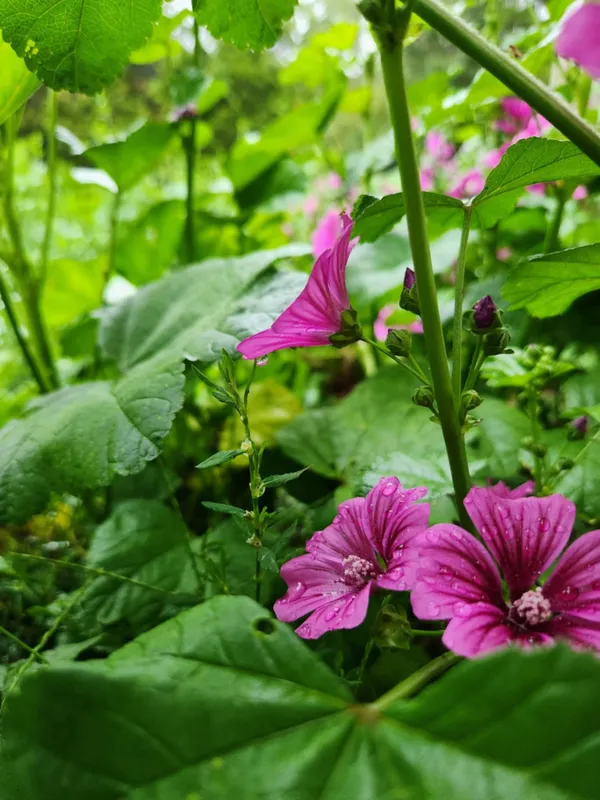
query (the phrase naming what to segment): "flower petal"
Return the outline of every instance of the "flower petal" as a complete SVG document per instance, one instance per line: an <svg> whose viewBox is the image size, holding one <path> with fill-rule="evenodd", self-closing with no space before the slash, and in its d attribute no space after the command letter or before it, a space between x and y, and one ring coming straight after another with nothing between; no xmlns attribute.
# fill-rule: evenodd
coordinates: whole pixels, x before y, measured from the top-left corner
<svg viewBox="0 0 600 800"><path fill-rule="evenodd" d="M528 481L511 490L503 481L499 481L497 484L488 486L488 490L500 497L510 499L519 499L523 497L531 495L534 491L535 487L535 481Z"/></svg>
<svg viewBox="0 0 600 800"><path fill-rule="evenodd" d="M517 499L503 498L488 489L473 487L465 500L467 511L503 573L511 593L511 599L515 600L531 587L542 573L552 564L567 543L575 518L575 505L559 494L543 498L530 497Z"/></svg>
<svg viewBox="0 0 600 800"><path fill-rule="evenodd" d="M248 360L257 359L275 351L294 347L306 347L329 345L329 333L317 331L280 334L276 333L270 328L245 339L237 346L237 350Z"/></svg>
<svg viewBox="0 0 600 800"><path fill-rule="evenodd" d="M422 619L448 619L461 614L467 605L483 601L506 612L500 578L495 564L486 549L473 536L457 526L450 524L438 524L429 529L426 534L419 536L406 555L412 558L417 557L416 572L416 583L411 595L412 608L416 616Z"/></svg>
<svg viewBox="0 0 600 800"><path fill-rule="evenodd" d="M428 490L424 487L405 490L396 476L381 479L366 497L363 511L365 528L378 552L387 562L397 555L396 550L401 549L419 534L424 533L427 527L430 509L429 504L416 504L415 501L425 496Z"/></svg>
<svg viewBox="0 0 600 800"><path fill-rule="evenodd" d="M354 498L339 505L337 515L332 524L322 531L316 533L307 541L306 550L311 553L317 553L321 558L342 560L351 554L372 562L376 562L375 554L369 537L368 528L365 524L364 517L365 498Z"/></svg>
<svg viewBox="0 0 600 800"><path fill-rule="evenodd" d="M570 614L562 614L546 624L547 631L555 638L565 640L575 649L586 649L591 648L600 652L600 622L581 618Z"/></svg>
<svg viewBox="0 0 600 800"><path fill-rule="evenodd" d="M553 573L543 586L543 594L550 601L553 612L567 612L581 618L600 622L600 529L583 535L569 546L559 561Z"/></svg>
<svg viewBox="0 0 600 800"><path fill-rule="evenodd" d="M310 617L296 629L296 633L303 639L315 639L332 630L355 628L363 622L366 616L373 583L369 582L358 592L352 592L331 601L318 607Z"/></svg>
<svg viewBox="0 0 600 800"><path fill-rule="evenodd" d="M459 655L469 658L480 656L495 649L509 645L513 640L513 635L510 629L503 623L506 617L505 613L495 605L483 602L466 607L464 616L456 616L451 620L444 633L442 640L446 647Z"/></svg>
<svg viewBox="0 0 600 800"><path fill-rule="evenodd" d="M600 2L590 2L583 5L565 19L555 47L557 55L571 60L580 65L595 78L600 79Z"/></svg>

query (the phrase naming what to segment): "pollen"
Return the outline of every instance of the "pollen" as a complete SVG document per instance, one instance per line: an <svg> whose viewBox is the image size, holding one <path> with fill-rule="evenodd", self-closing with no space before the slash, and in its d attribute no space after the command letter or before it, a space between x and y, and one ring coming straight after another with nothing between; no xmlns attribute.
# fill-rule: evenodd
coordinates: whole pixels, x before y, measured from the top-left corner
<svg viewBox="0 0 600 800"><path fill-rule="evenodd" d="M513 603L512 608L518 617L529 625L533 626L548 621L552 615L550 603L542 594L542 589L539 587L534 590L527 591L517 600Z"/></svg>

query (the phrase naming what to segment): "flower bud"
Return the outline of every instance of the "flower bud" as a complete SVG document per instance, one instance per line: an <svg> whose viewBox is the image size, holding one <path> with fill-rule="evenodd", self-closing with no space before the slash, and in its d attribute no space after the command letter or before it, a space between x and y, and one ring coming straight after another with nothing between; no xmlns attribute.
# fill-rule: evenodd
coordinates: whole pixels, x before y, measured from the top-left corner
<svg viewBox="0 0 600 800"><path fill-rule="evenodd" d="M575 460L568 458L561 458L557 463L557 467L559 471L567 471L572 469L575 465Z"/></svg>
<svg viewBox="0 0 600 800"><path fill-rule="evenodd" d="M412 400L413 403L418 406L427 408L434 410L435 399L432 388L428 386L422 386L417 388L413 395Z"/></svg>
<svg viewBox="0 0 600 800"><path fill-rule="evenodd" d="M410 356L412 348L412 336L407 330L392 330L394 329L388 331L386 339L386 345L389 351L394 355L407 358Z"/></svg>
<svg viewBox="0 0 600 800"><path fill-rule="evenodd" d="M544 458L547 454L548 451L546 446L541 443L534 443L530 449L534 456L540 458Z"/></svg>
<svg viewBox="0 0 600 800"><path fill-rule="evenodd" d="M486 356L499 355L505 352L511 340L509 332L503 328L488 333L484 338L484 352Z"/></svg>
<svg viewBox="0 0 600 800"><path fill-rule="evenodd" d="M339 349L361 340L362 336L362 330L357 318L357 311L351 308L343 311L341 315L341 327L339 331L329 337L330 344Z"/></svg>
<svg viewBox="0 0 600 800"><path fill-rule="evenodd" d="M377 617L374 627L374 636L377 646L381 648L406 649L410 648L411 638L411 627L407 617L406 611L402 608L397 608L389 604L382 607Z"/></svg>
<svg viewBox="0 0 600 800"><path fill-rule="evenodd" d="M478 330L489 330L493 325L495 316L497 311L497 307L491 296L487 295L477 302L474 306L473 311L474 311L473 320Z"/></svg>
<svg viewBox="0 0 600 800"><path fill-rule="evenodd" d="M588 429L588 417L584 415L574 419L570 424L571 425L571 429L569 433L569 438L572 440L584 439Z"/></svg>
<svg viewBox="0 0 600 800"><path fill-rule="evenodd" d="M403 309L415 314L420 315L420 310L415 273L412 269L407 268L404 278L404 283L399 305Z"/></svg>
<svg viewBox="0 0 600 800"><path fill-rule="evenodd" d="M174 122L180 122L195 119L199 116L197 107L192 103L183 106L176 109L172 117Z"/></svg>
<svg viewBox="0 0 600 800"><path fill-rule="evenodd" d="M461 404L462 418L464 419L468 413L470 411L480 406L483 400L479 394L475 390L470 390L462 393Z"/></svg>

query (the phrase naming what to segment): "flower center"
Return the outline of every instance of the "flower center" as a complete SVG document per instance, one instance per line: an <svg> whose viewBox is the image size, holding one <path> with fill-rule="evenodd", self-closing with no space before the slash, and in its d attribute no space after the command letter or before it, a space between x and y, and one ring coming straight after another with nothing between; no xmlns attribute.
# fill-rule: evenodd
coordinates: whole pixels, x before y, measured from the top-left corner
<svg viewBox="0 0 600 800"><path fill-rule="evenodd" d="M552 615L550 602L543 596L541 586L534 590L530 590L526 592L517 600L512 605L510 609L509 616L515 622L532 626L538 625L550 619Z"/></svg>
<svg viewBox="0 0 600 800"><path fill-rule="evenodd" d="M372 579L377 577L377 571L373 563L356 555L351 555L343 559L342 564L344 570L343 575L343 579L346 584L350 586L362 586Z"/></svg>

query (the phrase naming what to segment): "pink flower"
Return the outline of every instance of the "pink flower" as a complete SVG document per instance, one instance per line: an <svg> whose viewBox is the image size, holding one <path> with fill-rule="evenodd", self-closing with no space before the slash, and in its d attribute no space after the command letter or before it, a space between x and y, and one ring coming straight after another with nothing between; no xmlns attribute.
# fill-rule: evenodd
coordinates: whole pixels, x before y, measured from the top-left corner
<svg viewBox="0 0 600 800"><path fill-rule="evenodd" d="M541 575L551 566L566 547L576 515L575 505L559 494L541 498L517 496L496 488L473 488L465 499L466 507L484 543L453 524L438 524L416 538L411 547L412 563L416 565L416 582L411 598L414 613L421 619L450 619L442 640L448 648L466 657L475 657L494 649L513 643L523 647L551 644L555 639L567 640L572 647L600 649L600 530L585 534L568 547L545 583L539 585ZM504 575L506 590L501 579Z"/></svg>
<svg viewBox="0 0 600 800"><path fill-rule="evenodd" d="M577 201L585 199L589 196L588 190L585 185L581 185L576 187L573 193L572 198Z"/></svg>
<svg viewBox="0 0 600 800"><path fill-rule="evenodd" d="M330 344L329 337L341 330L343 312L351 308L345 281L345 274L348 258L357 240L351 241L353 222L346 213L340 217L341 234L331 248L322 253L315 264L303 291L269 328L242 341L236 349L247 359L255 359L277 350L293 347L308 347Z"/></svg>
<svg viewBox="0 0 600 800"><path fill-rule="evenodd" d="M485 163L488 168L492 169L498 166L503 156L510 145L510 143L506 143L499 148L495 150L489 152L484 159Z"/></svg>
<svg viewBox="0 0 600 800"><path fill-rule="evenodd" d="M524 101L516 97L504 97L500 103L504 116L494 124L496 128L508 135L513 135L527 126L533 115L533 109Z"/></svg>
<svg viewBox="0 0 600 800"><path fill-rule="evenodd" d="M498 261L505 261L511 258L513 254L512 248L506 246L506 247L499 248L496 252L496 257Z"/></svg>
<svg viewBox="0 0 600 800"><path fill-rule="evenodd" d="M341 504L334 522L323 531L316 533L306 544L307 554L292 559L281 568L281 575L288 585L287 594L275 603L274 612L281 621L290 622L311 613L310 617L297 628L298 635L306 639L315 639L332 630L357 627L365 618L370 596L377 589L404 591L412 587L412 574L404 568L404 549L418 535L425 532L429 515L429 505L415 503L428 492L424 487L404 490L396 477L383 478L365 498L355 498Z"/></svg>
<svg viewBox="0 0 600 800"><path fill-rule="evenodd" d="M536 114L530 121L527 126L516 134L511 141L511 145L521 140L541 136L544 132L552 126L546 119Z"/></svg>
<svg viewBox="0 0 600 800"><path fill-rule="evenodd" d="M459 199L464 199L474 197L482 191L485 185L485 179L479 170L475 169L465 175L459 182L454 189L449 192L449 196Z"/></svg>
<svg viewBox="0 0 600 800"><path fill-rule="evenodd" d="M544 195L546 190L546 183L537 183L526 187L526 191L535 194Z"/></svg>
<svg viewBox="0 0 600 800"><path fill-rule="evenodd" d="M434 160L440 163L445 163L452 159L455 153L455 148L441 133L434 131L429 131L425 138L425 150Z"/></svg>
<svg viewBox="0 0 600 800"><path fill-rule="evenodd" d="M387 325L388 318L396 311L397 307L393 304L388 304L381 309L373 326L375 338L379 341L386 341L388 330L406 330L410 332L419 334L423 333L423 326L421 320L416 320L410 323L397 325Z"/></svg>
<svg viewBox="0 0 600 800"><path fill-rule="evenodd" d="M590 2L584 4L571 14L567 14L555 46L557 55L572 60L583 68L595 79L600 79L600 2Z"/></svg>
<svg viewBox="0 0 600 800"><path fill-rule="evenodd" d="M501 480L497 484L488 486L487 489L497 496L506 499L519 499L530 495L534 492L535 486L534 481L528 481L512 490Z"/></svg>
<svg viewBox="0 0 600 800"><path fill-rule="evenodd" d="M422 191L431 191L434 187L434 170L429 167L423 167L420 172L420 187Z"/></svg>
<svg viewBox="0 0 600 800"><path fill-rule="evenodd" d="M327 177L327 183L329 187L334 190L339 191L343 186L343 181L340 175L332 171Z"/></svg>
<svg viewBox="0 0 600 800"><path fill-rule="evenodd" d="M303 206L303 211L305 215L309 216L313 216L316 212L318 208L319 204L318 198L314 195L310 195L306 197Z"/></svg>
<svg viewBox="0 0 600 800"><path fill-rule="evenodd" d="M343 218L335 210L330 209L321 220L313 234L312 241L313 251L313 255L315 259L319 258L324 252L332 248L342 232L343 226Z"/></svg>

